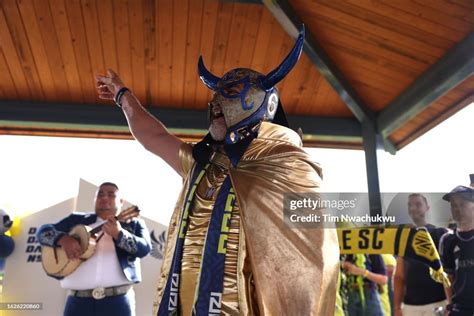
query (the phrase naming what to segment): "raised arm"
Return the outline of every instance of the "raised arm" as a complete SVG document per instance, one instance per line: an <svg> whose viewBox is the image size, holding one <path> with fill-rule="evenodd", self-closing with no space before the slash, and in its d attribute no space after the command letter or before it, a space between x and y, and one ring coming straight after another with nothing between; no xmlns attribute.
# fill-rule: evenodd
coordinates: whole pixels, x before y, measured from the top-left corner
<svg viewBox="0 0 474 316"><path fill-rule="evenodd" d="M162 123L145 109L131 91L127 91L120 97L120 103L127 119L130 130L135 139L139 141L146 149L160 157L176 171L180 174L182 169L179 157L179 150L183 143L180 139L170 133ZM108 100L114 100L118 92L125 86L116 73L109 69L106 76L100 75L96 77L97 90L100 98Z"/></svg>

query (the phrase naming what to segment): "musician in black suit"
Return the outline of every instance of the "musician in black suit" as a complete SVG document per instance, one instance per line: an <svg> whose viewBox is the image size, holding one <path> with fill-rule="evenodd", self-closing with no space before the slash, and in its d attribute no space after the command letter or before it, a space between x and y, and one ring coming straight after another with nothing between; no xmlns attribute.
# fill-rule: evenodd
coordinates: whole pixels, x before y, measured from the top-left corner
<svg viewBox="0 0 474 316"><path fill-rule="evenodd" d="M63 278L59 278L62 287L70 291L66 304L64 314L66 316L101 315L127 316L135 315L135 302L133 288L133 284L141 281L141 275L139 259L150 253L151 245L148 231L143 220L134 218L126 223L119 222L115 217L119 212L123 204L123 200L119 197L119 190L116 184L109 182L104 182L97 191L95 201L95 213L74 213L54 224L47 224L40 227L37 234L37 238L41 245L53 247L62 246L70 260L78 260L82 253L79 242L68 234L75 225L86 225L93 228L103 224L102 232L98 233L97 244L94 254L80 265L74 272Z"/></svg>

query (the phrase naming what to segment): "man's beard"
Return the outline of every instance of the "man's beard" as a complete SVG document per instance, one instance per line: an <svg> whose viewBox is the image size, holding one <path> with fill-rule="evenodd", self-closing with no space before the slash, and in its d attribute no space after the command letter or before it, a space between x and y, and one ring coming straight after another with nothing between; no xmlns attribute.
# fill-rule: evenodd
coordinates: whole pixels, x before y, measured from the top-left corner
<svg viewBox="0 0 474 316"><path fill-rule="evenodd" d="M221 117L215 118L212 121L212 122L209 127L209 131L212 137L215 141L223 141L225 138L227 132L227 128L224 117L222 115Z"/></svg>

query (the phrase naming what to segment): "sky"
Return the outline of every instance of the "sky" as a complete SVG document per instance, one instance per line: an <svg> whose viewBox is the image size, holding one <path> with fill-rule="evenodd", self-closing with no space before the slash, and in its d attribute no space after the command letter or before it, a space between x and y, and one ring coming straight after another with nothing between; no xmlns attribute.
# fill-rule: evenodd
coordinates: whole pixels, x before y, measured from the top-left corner
<svg viewBox="0 0 474 316"><path fill-rule="evenodd" d="M20 217L41 210L77 195L80 178L97 185L107 180L117 183L125 199L139 206L143 215L167 225L181 187L181 178L158 157L146 151L138 142L130 140L117 140L1 135L0 140L0 207L6 210L11 215ZM474 173L474 148L472 138L474 122L474 106L471 104L408 145L394 155L381 151L378 154L380 185L382 192L447 192L459 184L469 185L469 174ZM367 192L367 187L364 152L360 150L343 150L312 148L306 148L307 152L322 165L324 176L323 190L330 192Z"/></svg>

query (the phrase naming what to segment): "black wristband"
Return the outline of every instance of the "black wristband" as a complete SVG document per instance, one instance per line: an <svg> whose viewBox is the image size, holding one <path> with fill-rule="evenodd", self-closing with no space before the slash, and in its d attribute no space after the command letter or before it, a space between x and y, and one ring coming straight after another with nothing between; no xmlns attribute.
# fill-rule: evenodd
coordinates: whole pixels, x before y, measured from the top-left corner
<svg viewBox="0 0 474 316"><path fill-rule="evenodd" d="M120 102L122 96L128 91L131 91L126 87L122 87L116 94L114 98L114 102L120 107L122 107L122 104Z"/></svg>

